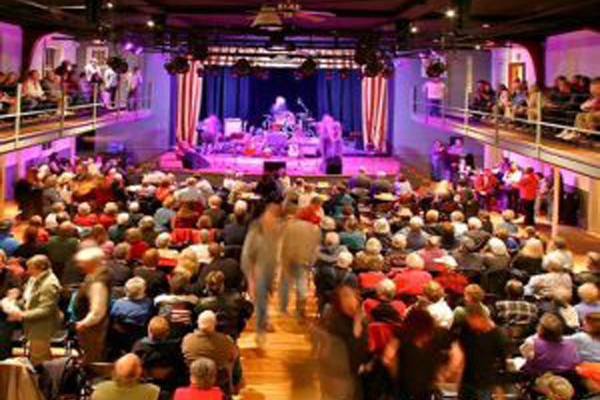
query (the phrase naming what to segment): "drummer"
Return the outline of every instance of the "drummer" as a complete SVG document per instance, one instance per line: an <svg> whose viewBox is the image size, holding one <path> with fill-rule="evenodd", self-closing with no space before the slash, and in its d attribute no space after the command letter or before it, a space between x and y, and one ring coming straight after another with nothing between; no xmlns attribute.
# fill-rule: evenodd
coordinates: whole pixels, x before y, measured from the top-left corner
<svg viewBox="0 0 600 400"><path fill-rule="evenodd" d="M289 110L288 110L286 98L282 96L277 96L275 101L271 108L270 112L274 120L280 120L287 117Z"/></svg>

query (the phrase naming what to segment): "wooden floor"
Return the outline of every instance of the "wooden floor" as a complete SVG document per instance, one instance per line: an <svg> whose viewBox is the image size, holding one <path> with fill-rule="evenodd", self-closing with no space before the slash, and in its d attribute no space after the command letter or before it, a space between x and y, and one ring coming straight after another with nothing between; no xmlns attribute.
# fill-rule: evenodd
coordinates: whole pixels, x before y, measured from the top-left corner
<svg viewBox="0 0 600 400"><path fill-rule="evenodd" d="M271 322L275 331L267 334L267 344L264 351L258 351L255 342L254 319L252 319L240 339L239 343L246 386L237 398L243 400L300 400L319 399L317 372L317 365L313 356L312 335L314 324L314 313L315 307L314 296L310 296L308 308L310 317L305 320L300 320L293 317L277 317L277 306L273 295L270 307ZM290 301L291 306L295 303Z"/></svg>

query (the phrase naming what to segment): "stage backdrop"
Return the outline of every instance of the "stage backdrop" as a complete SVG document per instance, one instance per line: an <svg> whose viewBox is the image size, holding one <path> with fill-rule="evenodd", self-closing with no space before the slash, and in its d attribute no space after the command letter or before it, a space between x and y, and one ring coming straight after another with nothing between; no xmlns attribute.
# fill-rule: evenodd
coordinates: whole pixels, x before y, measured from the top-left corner
<svg viewBox="0 0 600 400"><path fill-rule="evenodd" d="M259 127L277 96L284 96L287 100L289 109L294 112L301 112L302 108L298 103L299 99L304 103L314 118L319 119L326 113L341 121L345 132L362 131L361 106L361 80L357 71L351 73L347 79L342 79L337 71L326 71L320 70L310 78L296 80L293 69L285 68L276 68L268 69L268 79L259 79L253 76L245 77L234 77L230 67L221 67L203 77L203 97L201 119L213 113L220 118L239 118L248 121L250 125Z"/></svg>
<svg viewBox="0 0 600 400"><path fill-rule="evenodd" d="M315 118L320 119L326 112L342 122L346 135L350 132L362 132L363 146L381 152L385 152L388 121L388 79L381 77L361 79L359 72L354 70L343 80L338 70L319 70L312 78L297 80L294 75L294 69L274 68L269 70L269 79L261 80L253 76L240 78L231 75L231 67L221 67L201 78L195 73L199 63L195 62L189 73L177 76L173 81L178 100L174 115L175 135L177 141L186 141L192 144L197 144L197 135L196 131L198 120L214 112L219 118L240 118L255 126L260 126L263 115L267 113L276 96L286 96L291 111L300 111L301 107L297 103L298 97L302 100Z"/></svg>

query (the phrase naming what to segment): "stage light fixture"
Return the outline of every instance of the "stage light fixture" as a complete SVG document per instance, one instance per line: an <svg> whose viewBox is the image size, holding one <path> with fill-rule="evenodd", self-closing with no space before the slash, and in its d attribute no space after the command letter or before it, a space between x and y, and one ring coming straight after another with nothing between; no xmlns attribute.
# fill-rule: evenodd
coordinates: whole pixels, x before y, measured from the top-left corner
<svg viewBox="0 0 600 400"><path fill-rule="evenodd" d="M384 67L383 63L379 60L375 60L366 64L363 71L365 77L375 77L381 73L383 71Z"/></svg>
<svg viewBox="0 0 600 400"><path fill-rule="evenodd" d="M304 76L305 77L309 77L313 75L316 71L317 67L317 63L316 62L312 57L308 57L301 65L299 69Z"/></svg>
<svg viewBox="0 0 600 400"><path fill-rule="evenodd" d="M415 25L411 25L410 30L411 33L414 34L415 34L419 32L419 28Z"/></svg>
<svg viewBox="0 0 600 400"><path fill-rule="evenodd" d="M456 18L457 14L456 10L451 8L446 10L445 15L447 18L452 19Z"/></svg>
<svg viewBox="0 0 600 400"><path fill-rule="evenodd" d="M189 72L190 68L190 64L186 56L177 55L164 65L165 70L171 75L180 74L185 74Z"/></svg>
<svg viewBox="0 0 600 400"><path fill-rule="evenodd" d="M482 28L484 29L488 29L491 28L491 25L487 23L483 23L485 24L482 24Z"/></svg>
<svg viewBox="0 0 600 400"><path fill-rule="evenodd" d="M156 24L154 20L153 19L149 19L146 23L146 26L151 29L155 28L156 26Z"/></svg>
<svg viewBox="0 0 600 400"><path fill-rule="evenodd" d="M199 43L201 44L194 44L191 51L191 55L194 60L198 61L202 61L206 60L209 56L209 49L207 45L205 44Z"/></svg>
<svg viewBox="0 0 600 400"><path fill-rule="evenodd" d="M243 58L239 58L236 62L233 67L233 74L241 77L250 75L252 72L252 67L250 63L247 59Z"/></svg>
<svg viewBox="0 0 600 400"><path fill-rule="evenodd" d="M131 42L129 41L125 43L122 48L123 48L124 51L132 51L134 48L134 44Z"/></svg>
<svg viewBox="0 0 600 400"><path fill-rule="evenodd" d="M108 1L105 5L108 10L112 10L114 7L114 3L110 1Z"/></svg>
<svg viewBox="0 0 600 400"><path fill-rule="evenodd" d="M141 46L137 47L133 52L133 54L137 55L138 56L142 54L144 50L145 49Z"/></svg>
<svg viewBox="0 0 600 400"><path fill-rule="evenodd" d="M477 44L474 46L475 50L482 50L482 48L481 44Z"/></svg>

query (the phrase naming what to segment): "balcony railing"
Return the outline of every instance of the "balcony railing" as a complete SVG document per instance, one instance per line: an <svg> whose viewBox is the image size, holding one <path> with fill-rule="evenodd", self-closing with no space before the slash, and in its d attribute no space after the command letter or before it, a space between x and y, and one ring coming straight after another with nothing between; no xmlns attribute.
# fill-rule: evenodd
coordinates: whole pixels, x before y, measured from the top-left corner
<svg viewBox="0 0 600 400"><path fill-rule="evenodd" d="M0 114L0 154L37 144L66 137L78 135L113 123L147 115L152 106L152 84L144 85L135 97L123 96L122 91L117 91L114 101L109 105L100 100L101 95L96 84L93 87L92 92L88 94L89 102L69 104L69 100L63 92L61 99L52 106L28 111L24 111L24 98L21 84L18 84L14 106L10 113Z"/></svg>
<svg viewBox="0 0 600 400"><path fill-rule="evenodd" d="M555 109L540 107L543 103L541 93L538 96L536 109L528 109L531 119L500 114L495 106L492 112L485 112L473 109L471 105L472 93L466 92L464 106L453 106L444 101L438 106L421 97L419 88L415 87L413 92L412 105L413 117L428 124L439 126L475 139L483 143L507 150L594 178L600 179L600 131L577 128L573 125L577 111L555 113ZM568 118L560 119L561 113Z"/></svg>

